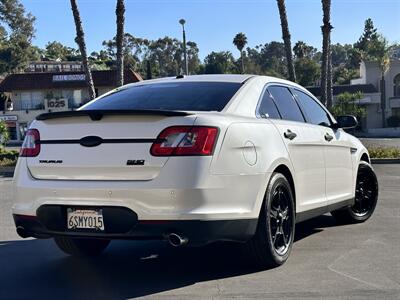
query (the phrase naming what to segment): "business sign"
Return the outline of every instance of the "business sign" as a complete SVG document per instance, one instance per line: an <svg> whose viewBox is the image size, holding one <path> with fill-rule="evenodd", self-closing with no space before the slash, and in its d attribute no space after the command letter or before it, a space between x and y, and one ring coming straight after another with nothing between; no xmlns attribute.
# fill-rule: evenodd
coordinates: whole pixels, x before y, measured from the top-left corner
<svg viewBox="0 0 400 300"><path fill-rule="evenodd" d="M4 116L0 116L0 120L8 122L6 121L16 121L18 120L18 116L14 115L2 115Z"/></svg>
<svg viewBox="0 0 400 300"><path fill-rule="evenodd" d="M66 107L67 106L66 101L66 99L48 99L47 101L47 105L48 109L61 109Z"/></svg>
<svg viewBox="0 0 400 300"><path fill-rule="evenodd" d="M86 78L85 74L68 74L66 75L53 75L53 82L60 82L77 81L85 81L86 79Z"/></svg>

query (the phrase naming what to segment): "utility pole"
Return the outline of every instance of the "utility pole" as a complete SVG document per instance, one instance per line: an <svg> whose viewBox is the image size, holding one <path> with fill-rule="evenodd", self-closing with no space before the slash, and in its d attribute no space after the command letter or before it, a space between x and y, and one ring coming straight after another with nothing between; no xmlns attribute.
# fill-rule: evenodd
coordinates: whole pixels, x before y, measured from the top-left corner
<svg viewBox="0 0 400 300"><path fill-rule="evenodd" d="M184 61L184 71L185 75L187 75L189 74L188 67L187 53L186 46L186 41L185 28L184 26L186 21L184 19L180 19L179 22L182 26L183 34L183 43Z"/></svg>

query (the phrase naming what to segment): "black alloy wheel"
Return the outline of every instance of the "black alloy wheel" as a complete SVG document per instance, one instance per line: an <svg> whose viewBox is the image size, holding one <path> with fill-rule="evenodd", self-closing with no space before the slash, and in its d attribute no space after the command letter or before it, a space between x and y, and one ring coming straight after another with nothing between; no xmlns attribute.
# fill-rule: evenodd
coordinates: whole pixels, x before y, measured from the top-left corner
<svg viewBox="0 0 400 300"><path fill-rule="evenodd" d="M273 173L266 191L263 204L260 215L256 232L252 239L248 241L246 245L257 265L264 268L270 268L279 266L286 262L290 254L294 240L295 228L295 204L292 189L286 177L280 173Z"/></svg>
<svg viewBox="0 0 400 300"><path fill-rule="evenodd" d="M365 221L371 217L375 209L377 203L378 197L378 183L376 175L371 165L367 162L361 161L359 165L357 176L355 195L354 204L346 208L334 211L331 212L332 216L340 223L360 223Z"/></svg>
<svg viewBox="0 0 400 300"><path fill-rule="evenodd" d="M292 202L290 199L291 196L287 186L282 184L277 186L272 197L271 206L269 212L269 216L271 232L271 238L276 252L280 255L284 255L288 250L290 246L291 240L291 236L293 233L292 229L294 220L292 214L289 212L294 209L292 207Z"/></svg>

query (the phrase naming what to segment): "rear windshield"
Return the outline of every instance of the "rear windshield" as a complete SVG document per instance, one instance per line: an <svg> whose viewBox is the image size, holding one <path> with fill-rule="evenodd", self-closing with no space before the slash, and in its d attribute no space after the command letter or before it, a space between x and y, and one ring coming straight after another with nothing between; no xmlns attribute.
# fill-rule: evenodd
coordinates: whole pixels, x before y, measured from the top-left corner
<svg viewBox="0 0 400 300"><path fill-rule="evenodd" d="M119 90L94 101L85 106L84 110L172 110L195 111L221 111L241 86L241 83L221 82L175 82L173 83L159 83L140 85Z"/></svg>

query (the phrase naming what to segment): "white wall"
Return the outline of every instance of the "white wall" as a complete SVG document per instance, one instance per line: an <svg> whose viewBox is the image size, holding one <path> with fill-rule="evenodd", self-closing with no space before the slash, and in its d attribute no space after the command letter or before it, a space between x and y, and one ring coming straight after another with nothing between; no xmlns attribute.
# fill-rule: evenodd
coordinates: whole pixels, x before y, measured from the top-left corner
<svg viewBox="0 0 400 300"><path fill-rule="evenodd" d="M386 84L386 95L388 98L393 97L394 97L394 79L396 75L400 74L400 60L392 60L390 64L390 67L387 72L385 76Z"/></svg>

